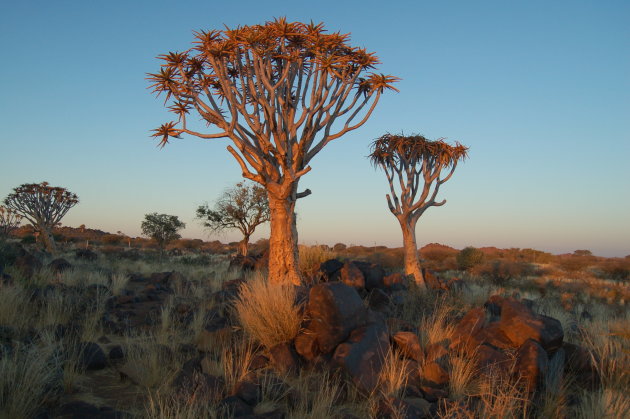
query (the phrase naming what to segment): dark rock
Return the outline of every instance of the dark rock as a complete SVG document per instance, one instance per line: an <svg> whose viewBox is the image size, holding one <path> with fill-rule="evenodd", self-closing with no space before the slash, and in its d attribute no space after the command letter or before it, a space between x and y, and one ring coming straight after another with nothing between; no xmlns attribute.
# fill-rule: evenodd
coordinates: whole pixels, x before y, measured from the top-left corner
<svg viewBox="0 0 630 419"><path fill-rule="evenodd" d="M405 400L390 397L381 399L378 405L377 417L387 419L401 418L408 419L421 419L428 418L430 403L425 400L419 401L413 399Z"/></svg>
<svg viewBox="0 0 630 419"><path fill-rule="evenodd" d="M55 418L64 419L85 419L89 418L102 419L116 419L130 417L126 413L114 410L113 408L107 407L100 407L81 401L73 401L75 402L66 403L58 409L54 415Z"/></svg>
<svg viewBox="0 0 630 419"><path fill-rule="evenodd" d="M202 352L206 352L211 351L229 340L232 335L232 328L229 326L227 318L223 317L214 317L204 327L198 336L197 341L197 349Z"/></svg>
<svg viewBox="0 0 630 419"><path fill-rule="evenodd" d="M90 261L94 261L99 257L96 253L89 249L77 249L75 252L75 258Z"/></svg>
<svg viewBox="0 0 630 419"><path fill-rule="evenodd" d="M222 414L220 417L241 417L247 415L251 415L253 412L253 408L240 398L236 396L228 396L219 402L219 407Z"/></svg>
<svg viewBox="0 0 630 419"><path fill-rule="evenodd" d="M61 273L67 270L72 268L72 266L66 259L62 258L57 258L50 262L47 266L52 272L57 273Z"/></svg>
<svg viewBox="0 0 630 419"><path fill-rule="evenodd" d="M99 370L105 368L107 365L107 359L105 354L99 345L93 342L84 342L80 344L78 360L79 367L88 370Z"/></svg>
<svg viewBox="0 0 630 419"><path fill-rule="evenodd" d="M351 331L364 324L366 310L360 297L355 289L342 283L323 283L311 288L307 310L310 320L308 329L315 335L319 353L331 353L338 344L347 339Z"/></svg>
<svg viewBox="0 0 630 419"><path fill-rule="evenodd" d="M124 352L121 346L119 345L115 345L110 349L108 357L110 361L116 361L124 359Z"/></svg>
<svg viewBox="0 0 630 419"><path fill-rule="evenodd" d="M171 387L175 393L182 397L189 399L193 398L203 400L211 399L216 400L223 396L225 385L224 381L219 377L195 371L191 373L182 369L176 375L171 383Z"/></svg>
<svg viewBox="0 0 630 419"><path fill-rule="evenodd" d="M383 277L383 286L386 288L407 288L408 282L406 276L400 273L393 273Z"/></svg>
<svg viewBox="0 0 630 419"><path fill-rule="evenodd" d="M291 342L284 342L276 345L269 349L269 353L270 359L274 368L280 375L295 374L299 371L299 358L297 353Z"/></svg>
<svg viewBox="0 0 630 419"><path fill-rule="evenodd" d="M354 261L353 264L358 267L364 276L365 286L366 290L371 290L377 288L384 288L384 281L385 273L384 269L380 266L376 264L362 261Z"/></svg>
<svg viewBox="0 0 630 419"><path fill-rule="evenodd" d="M384 291L378 288L373 288L368 297L368 304L371 309L379 311L383 311L387 309L390 299L388 294Z"/></svg>
<svg viewBox="0 0 630 419"><path fill-rule="evenodd" d="M361 270L352 262L346 262L343 266L340 271L340 275L339 280L343 283L358 290L361 290L365 288L365 279L363 274Z"/></svg>
<svg viewBox="0 0 630 419"><path fill-rule="evenodd" d="M518 350L516 355L517 359L515 366L515 375L524 381L526 386L530 391L534 391L542 382L549 366L549 362L546 351L536 340L528 339Z"/></svg>
<svg viewBox="0 0 630 419"><path fill-rule="evenodd" d="M440 399L448 398L448 394L446 390L429 386L421 386L420 389L424 395L424 399L432 403L437 401Z"/></svg>
<svg viewBox="0 0 630 419"><path fill-rule="evenodd" d="M325 282L335 281L339 279L340 270L345 265L337 259L331 259L324 262L320 265L319 271L320 279Z"/></svg>
<svg viewBox="0 0 630 419"><path fill-rule="evenodd" d="M427 385L432 387L441 388L447 385L449 381L449 376L447 370L440 365L436 362L429 362L422 365L420 372L420 378L423 384Z"/></svg>
<svg viewBox="0 0 630 419"><path fill-rule="evenodd" d="M389 346L389 341L388 330L383 317L373 316L372 321L365 326L353 330L348 340L336 347L333 357L333 362L340 367L350 376L357 387L365 392L369 393L376 387Z"/></svg>
<svg viewBox="0 0 630 419"><path fill-rule="evenodd" d="M317 343L317 336L312 332L305 330L297 335L294 341L294 345L297 353L301 356L308 361L312 361L316 359L319 355L319 349Z"/></svg>
<svg viewBox="0 0 630 419"><path fill-rule="evenodd" d="M503 352L487 344L482 344L476 348L475 355L478 372L485 373L496 374L498 373L507 374L511 367L511 359Z"/></svg>
<svg viewBox="0 0 630 419"><path fill-rule="evenodd" d="M259 353L259 354L254 355L250 363L250 369L253 371L260 369L266 368L269 364L269 358L264 355Z"/></svg>
<svg viewBox="0 0 630 419"><path fill-rule="evenodd" d="M470 310L457 324L452 335L450 346L450 350L461 348L468 348L471 346L477 347L478 343L473 337L475 335L484 327L486 319L486 313L484 308L478 307Z"/></svg>
<svg viewBox="0 0 630 419"><path fill-rule="evenodd" d="M445 365L448 354L448 350L444 343L437 342L432 344L427 345L425 352L425 358L426 362L437 362L441 365Z"/></svg>
<svg viewBox="0 0 630 419"><path fill-rule="evenodd" d="M238 397L244 401L249 405L254 406L259 403L262 399L262 393L260 385L248 380L243 380L238 383L234 391L233 395Z"/></svg>
<svg viewBox="0 0 630 419"><path fill-rule="evenodd" d="M231 259L229 265L229 269L232 269L246 271L253 271L256 267L257 260L254 257L248 256L237 255Z"/></svg>
<svg viewBox="0 0 630 419"><path fill-rule="evenodd" d="M399 331L391 337L396 346L402 353L406 357L417 361L421 361L423 357L423 352L417 335L411 332Z"/></svg>
<svg viewBox="0 0 630 419"><path fill-rule="evenodd" d="M565 354L565 372L576 377L576 383L584 388L591 389L599 388L601 381L594 362L599 362L598 356L585 348L568 342L564 342L562 348Z"/></svg>
<svg viewBox="0 0 630 419"><path fill-rule="evenodd" d="M512 348L520 348L527 339L532 339L539 342L545 350L550 352L559 348L562 344L564 336L563 330L560 322L550 317L540 315L536 315L524 304L512 298L506 298L501 304L501 318L498 323L500 329L512 344Z"/></svg>

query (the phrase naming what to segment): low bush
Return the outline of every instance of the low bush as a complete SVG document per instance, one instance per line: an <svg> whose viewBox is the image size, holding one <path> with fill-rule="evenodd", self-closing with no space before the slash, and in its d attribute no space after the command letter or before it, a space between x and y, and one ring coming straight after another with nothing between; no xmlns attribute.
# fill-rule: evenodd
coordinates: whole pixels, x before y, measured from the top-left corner
<svg viewBox="0 0 630 419"><path fill-rule="evenodd" d="M481 264L484 260L485 256L483 252L475 247L469 246L460 251L457 255L456 259L459 269L463 270L467 270L477 265Z"/></svg>
<svg viewBox="0 0 630 419"><path fill-rule="evenodd" d="M241 285L239 295L234 305L239 321L246 333L252 338L266 347L270 348L279 343L291 340L296 336L300 328L301 320L300 308L296 303L296 289L291 285L282 285L272 283L262 276L258 275L253 279Z"/></svg>

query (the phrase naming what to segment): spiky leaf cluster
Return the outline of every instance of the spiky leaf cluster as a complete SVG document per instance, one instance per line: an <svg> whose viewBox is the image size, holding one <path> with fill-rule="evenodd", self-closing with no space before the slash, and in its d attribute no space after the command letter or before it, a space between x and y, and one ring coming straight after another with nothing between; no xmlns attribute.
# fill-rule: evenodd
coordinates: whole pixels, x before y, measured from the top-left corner
<svg viewBox="0 0 630 419"><path fill-rule="evenodd" d="M13 189L13 193L10 194L5 198L4 203L8 208L25 218L37 228L51 228L58 224L68 211L79 202L77 195L62 187L52 187L46 181L38 184L23 184Z"/></svg>
<svg viewBox="0 0 630 419"><path fill-rule="evenodd" d="M177 115L177 119L153 130L162 147L173 137L186 133L203 138L230 137L238 150L229 149L243 169L244 176L263 184L280 181L284 177L298 178L314 155L330 141L363 124L369 116L383 91L393 88L396 77L369 72L379 61L373 53L349 45L349 34L327 33L322 24L290 22L282 18L259 25L245 26L219 31L202 31L195 33L195 46L184 52L171 52L157 57L163 62L159 72L147 75L153 91L173 103L168 108ZM210 126L215 126L217 133L201 133L188 128L187 117L193 109ZM333 125L342 116L346 121L338 127ZM315 139L317 132L322 133L319 139Z"/></svg>
<svg viewBox="0 0 630 419"><path fill-rule="evenodd" d="M414 135L406 136L402 134L397 135L388 133L376 139L371 145L370 160L375 167L382 167L388 179L391 194L387 195L388 206L391 212L398 216L409 217L416 220L430 206L442 206L447 201L435 202L437 194L441 185L450 179L459 161L467 157L468 148L457 142L453 145L448 144L442 138L432 141L421 135ZM441 178L443 168L448 170L448 174Z"/></svg>

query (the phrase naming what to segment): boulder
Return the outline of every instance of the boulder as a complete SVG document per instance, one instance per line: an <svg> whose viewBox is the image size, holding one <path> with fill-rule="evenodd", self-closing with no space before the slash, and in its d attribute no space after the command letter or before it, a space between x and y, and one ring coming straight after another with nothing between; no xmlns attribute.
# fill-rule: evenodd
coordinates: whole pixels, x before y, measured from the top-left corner
<svg viewBox="0 0 630 419"><path fill-rule="evenodd" d="M521 345L516 354L515 375L522 379L529 391L534 391L542 382L549 366L549 360L546 352L542 346L536 341L532 339L528 339Z"/></svg>
<svg viewBox="0 0 630 419"><path fill-rule="evenodd" d="M322 282L326 282L335 281L339 279L340 270L345 265L337 259L331 259L324 262L320 265L319 272L319 276Z"/></svg>
<svg viewBox="0 0 630 419"><path fill-rule="evenodd" d="M340 275L339 280L343 283L358 290L364 289L366 284L364 276L361 270L352 262L346 262L340 270Z"/></svg>
<svg viewBox="0 0 630 419"><path fill-rule="evenodd" d="M77 249L75 252L75 258L90 261L94 261L99 257L96 253L89 249Z"/></svg>
<svg viewBox="0 0 630 419"><path fill-rule="evenodd" d="M511 369L511 358L501 351L492 346L486 344L482 344L477 347L474 354L478 371L482 373L486 373L495 374L500 373L505 375Z"/></svg>
<svg viewBox="0 0 630 419"><path fill-rule="evenodd" d="M385 288L400 289L407 287L408 283L406 276L400 273L393 273L383 277L383 285Z"/></svg>
<svg viewBox="0 0 630 419"><path fill-rule="evenodd" d="M501 310L499 323L499 328L511 343L511 347L515 349L521 347L528 339L532 339L540 343L546 351L551 352L561 347L564 335L561 324L558 320L542 315L537 315L528 307L524 304L512 298L505 298L501 304Z"/></svg>
<svg viewBox="0 0 630 419"><path fill-rule="evenodd" d="M383 289L375 288L370 291L368 298L368 304L371 309L378 311L383 311L387 310L390 300L389 296Z"/></svg>
<svg viewBox="0 0 630 419"><path fill-rule="evenodd" d="M383 268L379 265L372 263L361 261L354 261L353 264L360 270L363 275L364 279L364 286L368 291L377 288L384 288L384 282L385 272Z"/></svg>
<svg viewBox="0 0 630 419"><path fill-rule="evenodd" d="M240 417L253 414L253 408L243 400L236 396L228 396L219 402L219 408L221 413L220 417Z"/></svg>
<svg viewBox="0 0 630 419"><path fill-rule="evenodd" d="M319 284L311 288L307 308L307 314L310 319L307 332L314 334L318 353L331 353L337 345L347 339L351 331L365 324L366 310L360 297L355 289L345 284L337 282Z"/></svg>
<svg viewBox="0 0 630 419"><path fill-rule="evenodd" d="M63 272L71 268L72 268L72 266L66 259L62 258L57 258L50 262L47 266L51 271L58 274Z"/></svg>
<svg viewBox="0 0 630 419"><path fill-rule="evenodd" d="M391 337L395 345L402 353L406 357L413 360L417 361L421 361L424 357L423 351L420 345L419 338L415 333L403 331L399 331Z"/></svg>
<svg viewBox="0 0 630 419"><path fill-rule="evenodd" d="M81 342L77 359L79 368L87 370L99 370L105 368L107 365L107 358L104 352L98 344L93 342Z"/></svg>
<svg viewBox="0 0 630 419"><path fill-rule="evenodd" d="M197 337L196 343L197 345L197 349L201 352L207 352L211 351L230 339L232 335L232 329L229 324L228 319L224 317L214 317L207 322Z"/></svg>
<svg viewBox="0 0 630 419"><path fill-rule="evenodd" d="M299 371L299 358L297 353L291 342L283 342L274 346L269 349L269 357L274 368L280 375L295 374Z"/></svg>
<svg viewBox="0 0 630 419"><path fill-rule="evenodd" d="M447 370L440 365L436 362L428 362L421 366L420 371L420 378L423 384L433 387L441 388L447 385L449 381L449 376Z"/></svg>
<svg viewBox="0 0 630 419"><path fill-rule="evenodd" d="M379 401L376 417L386 419L423 419L429 417L430 403L424 399L412 398L398 399L400 398L387 397Z"/></svg>
<svg viewBox="0 0 630 419"><path fill-rule="evenodd" d="M257 404L262 400L262 390L260 385L252 381L248 380L243 380L238 382L234 390L233 395L238 397L244 401L251 406L255 406Z"/></svg>
<svg viewBox="0 0 630 419"><path fill-rule="evenodd" d="M364 326L353 330L348 340L342 344L338 345L333 355L333 363L340 367L347 373L358 388L368 393L374 390L378 382L379 378L386 355L389 349L389 341L388 330L384 319L380 316L371 313L371 322Z"/></svg>

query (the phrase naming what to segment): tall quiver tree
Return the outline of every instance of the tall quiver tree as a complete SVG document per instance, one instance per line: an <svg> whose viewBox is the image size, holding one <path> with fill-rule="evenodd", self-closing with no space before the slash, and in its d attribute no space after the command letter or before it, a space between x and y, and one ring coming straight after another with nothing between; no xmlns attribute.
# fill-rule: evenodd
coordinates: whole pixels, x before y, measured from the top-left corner
<svg viewBox="0 0 630 419"><path fill-rule="evenodd" d="M229 138L234 146L226 147L241 167L243 176L262 185L267 192L271 216L269 275L271 281L299 283L297 235L295 212L296 200L307 195L309 191L298 192L299 179L311 170L309 163L328 143L363 125L369 118L384 91L391 88L397 77L367 72L378 63L377 57L363 49L348 45L349 35L337 33L327 34L322 24L306 24L277 19L262 25L246 26L230 29L195 33L195 47L185 52L173 52L157 57L164 62L159 73L147 75L156 94L164 93L178 119L162 125L153 135L161 139L160 145L164 146L171 137L179 137L182 132L205 139ZM187 124L187 115L194 110L210 126L215 128L214 132L199 132Z"/></svg>
<svg viewBox="0 0 630 419"><path fill-rule="evenodd" d="M79 202L77 195L62 187L51 187L46 181L39 184L23 184L15 188L12 193L7 196L4 201L5 206L18 213L31 223L40 236L47 251L51 253L56 253L56 247L52 233L53 229L61 220L71 208Z"/></svg>
<svg viewBox="0 0 630 419"><path fill-rule="evenodd" d="M237 229L242 233L243 237L239 244L238 255L247 256L249 240L257 227L270 220L270 214L267 195L265 189L257 184L240 182L234 187L226 190L216 202L213 209L207 203L198 207L196 211L196 217L201 220L203 226L214 232L218 232L228 229Z"/></svg>
<svg viewBox="0 0 630 419"><path fill-rule="evenodd" d="M377 167L382 168L386 175L391 193L386 195L388 206L390 210L398 220L402 229L405 260L405 274L414 276L416 283L422 287L427 287L421 268L418 255L415 230L418 219L430 206L443 206L447 200L435 202L441 185L451 178L459 161L467 157L468 148L458 143L450 145L441 139L431 141L420 135L409 136L385 134L371 144L370 160ZM430 287L437 287L438 284L429 283ZM444 169L446 176L441 176Z"/></svg>

